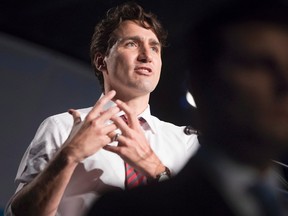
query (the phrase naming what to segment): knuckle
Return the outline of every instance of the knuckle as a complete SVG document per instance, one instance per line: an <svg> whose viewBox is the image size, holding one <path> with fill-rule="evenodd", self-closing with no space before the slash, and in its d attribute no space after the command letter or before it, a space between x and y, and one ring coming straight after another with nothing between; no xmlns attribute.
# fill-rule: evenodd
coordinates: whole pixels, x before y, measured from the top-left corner
<svg viewBox="0 0 288 216"><path fill-rule="evenodd" d="M99 128L98 131L99 134L104 134L104 128Z"/></svg>
<svg viewBox="0 0 288 216"><path fill-rule="evenodd" d="M108 100L104 97L106 96L103 97L96 102L97 105L99 105L103 106L107 101Z"/></svg>
<svg viewBox="0 0 288 216"><path fill-rule="evenodd" d="M89 122L93 120L92 116L89 114L85 117L85 119L88 123Z"/></svg>
<svg viewBox="0 0 288 216"><path fill-rule="evenodd" d="M92 123L90 123L92 127L96 127L98 124L98 119L94 119L90 121Z"/></svg>

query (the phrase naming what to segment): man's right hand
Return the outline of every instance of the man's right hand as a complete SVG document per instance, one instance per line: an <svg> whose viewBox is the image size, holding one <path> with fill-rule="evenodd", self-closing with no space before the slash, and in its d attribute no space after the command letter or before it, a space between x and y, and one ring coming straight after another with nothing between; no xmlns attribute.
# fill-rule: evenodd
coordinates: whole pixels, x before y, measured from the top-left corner
<svg viewBox="0 0 288 216"><path fill-rule="evenodd" d="M112 122L111 124L107 124L107 121L111 119L111 118L121 110L116 106L112 107L104 111L104 105L114 97L116 93L113 89L104 96L98 100L92 109L88 114L82 122L80 115L78 111L71 109L70 108L69 113L73 116L74 122L73 127L68 138L65 142L62 148L62 152L65 152L68 158L77 163L92 155L104 146L110 143L111 139L108 134L116 130L117 126Z"/></svg>

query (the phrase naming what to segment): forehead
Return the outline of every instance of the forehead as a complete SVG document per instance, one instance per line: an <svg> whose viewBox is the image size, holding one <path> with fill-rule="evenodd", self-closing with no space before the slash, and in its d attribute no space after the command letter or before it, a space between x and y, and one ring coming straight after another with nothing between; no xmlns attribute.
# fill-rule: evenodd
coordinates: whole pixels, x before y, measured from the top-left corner
<svg viewBox="0 0 288 216"><path fill-rule="evenodd" d="M123 22L122 22L116 30L115 28L114 35L118 38L116 39L120 39L132 37L138 37L144 40L151 40L159 42L159 41L156 35L152 30L153 29L147 29L143 27L136 21L127 20Z"/></svg>
<svg viewBox="0 0 288 216"><path fill-rule="evenodd" d="M268 53L266 52L278 53L282 55L288 55L288 27L286 26L269 23L249 22L251 23L246 23L237 25L226 29L224 33L224 37L226 42L226 45L230 48L238 50L249 51L254 52Z"/></svg>

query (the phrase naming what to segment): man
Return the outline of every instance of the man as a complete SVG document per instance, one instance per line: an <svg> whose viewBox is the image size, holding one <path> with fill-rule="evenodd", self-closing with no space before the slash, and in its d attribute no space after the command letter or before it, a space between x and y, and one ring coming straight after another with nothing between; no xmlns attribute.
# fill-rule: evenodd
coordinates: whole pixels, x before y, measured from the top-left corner
<svg viewBox="0 0 288 216"><path fill-rule="evenodd" d="M88 215L133 215L137 210L137 215L181 215L204 216L218 215L233 216L281 216L288 215L287 193L278 184L278 177L275 173L274 163L272 159L277 160L288 152L288 31L287 4L276 1L232 1L228 1L223 5L215 6L215 11L211 11L196 24L190 32L185 43L189 45L190 89L197 105L200 121L200 135L199 140L201 147L184 168L175 178L160 184L121 193L115 192L105 195L96 202Z"/></svg>
<svg viewBox="0 0 288 216"><path fill-rule="evenodd" d="M128 3L109 10L105 18L96 26L91 45L91 58L98 78L103 87L103 94L92 108L77 110L68 110L72 117L67 112L47 118L40 126L20 165L16 179L20 183L16 194L12 197L7 209L7 215L48 215L77 216L84 215L92 202L107 191L137 186L134 182L126 182L125 169L135 172L142 176L137 181L142 184L154 183L177 174L198 146L197 136L193 135L189 136L184 134L183 128L160 120L150 114L149 101L150 94L158 84L162 64L161 59L162 48L165 44L166 35L160 23L152 13L147 13L138 5L134 3ZM125 168L128 164L133 169Z"/></svg>

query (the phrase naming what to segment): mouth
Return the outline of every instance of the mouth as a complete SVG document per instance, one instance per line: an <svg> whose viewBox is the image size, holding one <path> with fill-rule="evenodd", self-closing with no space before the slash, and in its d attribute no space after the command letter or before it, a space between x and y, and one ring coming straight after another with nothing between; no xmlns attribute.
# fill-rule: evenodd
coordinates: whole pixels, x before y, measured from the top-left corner
<svg viewBox="0 0 288 216"><path fill-rule="evenodd" d="M133 70L137 71L135 72L141 75L151 75L152 69L148 67L144 67L142 65L141 67L137 67Z"/></svg>

